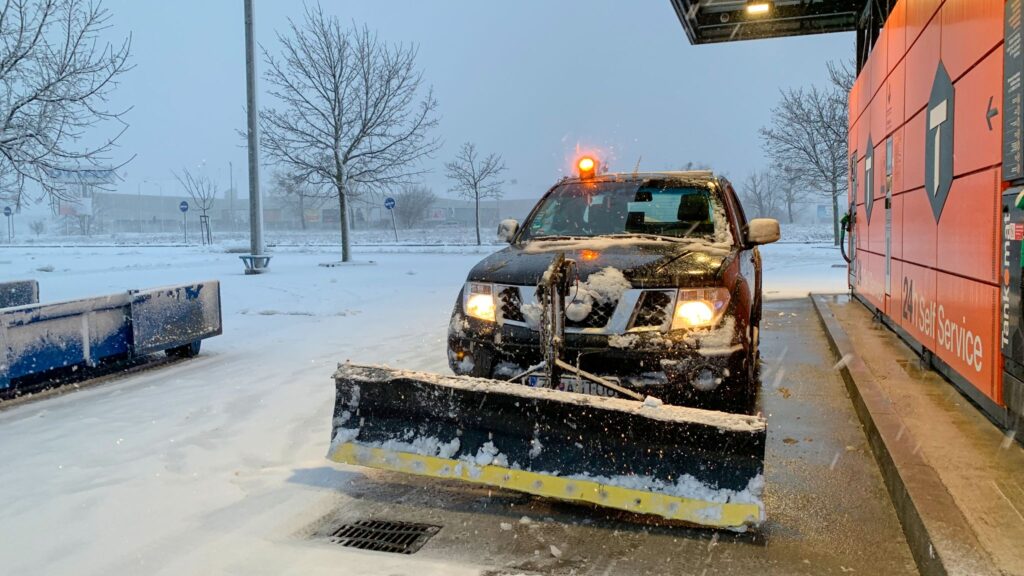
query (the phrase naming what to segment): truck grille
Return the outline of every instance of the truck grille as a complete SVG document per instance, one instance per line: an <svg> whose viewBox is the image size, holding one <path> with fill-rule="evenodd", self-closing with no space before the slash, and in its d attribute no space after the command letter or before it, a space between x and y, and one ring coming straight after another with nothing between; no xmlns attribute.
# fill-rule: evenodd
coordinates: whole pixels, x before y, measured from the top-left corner
<svg viewBox="0 0 1024 576"><path fill-rule="evenodd" d="M646 330L657 330L665 328L671 320L672 306L675 296L675 290L659 289L632 289L624 293L620 300L611 302L593 302L590 313L582 320L576 321L566 318L565 325L567 329L578 332L586 330L592 333L619 334L635 329ZM523 307L536 302L536 288L531 286L497 285L495 291L500 321L535 329L537 328L528 324ZM615 313L621 307L620 314Z"/></svg>
<svg viewBox="0 0 1024 576"><path fill-rule="evenodd" d="M611 317L614 313L618 302L599 303L595 302L590 313L580 321L576 321L566 318L565 327L582 328L601 328L606 326Z"/></svg>
<svg viewBox="0 0 1024 576"><path fill-rule="evenodd" d="M504 319L519 322L524 322L525 318L521 310L522 300L519 288L512 286L506 286L499 293L499 297L501 313Z"/></svg>
<svg viewBox="0 0 1024 576"><path fill-rule="evenodd" d="M670 293L658 291L645 291L642 295L638 305L636 315L633 323L633 327L661 327L665 322L668 311L668 307L672 299Z"/></svg>

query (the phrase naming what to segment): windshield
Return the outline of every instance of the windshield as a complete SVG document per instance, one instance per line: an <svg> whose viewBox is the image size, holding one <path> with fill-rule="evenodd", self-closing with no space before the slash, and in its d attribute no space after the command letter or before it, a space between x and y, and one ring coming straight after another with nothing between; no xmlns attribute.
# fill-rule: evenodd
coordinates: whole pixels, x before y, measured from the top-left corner
<svg viewBox="0 0 1024 576"><path fill-rule="evenodd" d="M524 227L523 240L538 239L549 237L589 237L619 234L646 234L680 238L708 237L714 238L717 226L725 226L726 222L718 222L724 213L718 198L710 186L682 185L669 182L574 182L559 186L543 199L541 204Z"/></svg>

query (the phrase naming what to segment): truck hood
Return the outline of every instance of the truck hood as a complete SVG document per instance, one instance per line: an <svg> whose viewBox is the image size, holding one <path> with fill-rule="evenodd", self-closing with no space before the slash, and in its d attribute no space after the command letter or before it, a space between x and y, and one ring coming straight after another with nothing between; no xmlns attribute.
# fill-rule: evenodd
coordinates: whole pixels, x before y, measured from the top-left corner
<svg viewBox="0 0 1024 576"><path fill-rule="evenodd" d="M662 288L712 286L720 284L723 267L735 257L736 251L734 247L697 239L663 240L645 237L616 236L577 239L537 240L510 246L491 255L479 262L469 273L468 280L473 281L515 285L537 285L554 258L560 253L576 262L580 280L585 282L590 275L607 267L618 269L637 288Z"/></svg>

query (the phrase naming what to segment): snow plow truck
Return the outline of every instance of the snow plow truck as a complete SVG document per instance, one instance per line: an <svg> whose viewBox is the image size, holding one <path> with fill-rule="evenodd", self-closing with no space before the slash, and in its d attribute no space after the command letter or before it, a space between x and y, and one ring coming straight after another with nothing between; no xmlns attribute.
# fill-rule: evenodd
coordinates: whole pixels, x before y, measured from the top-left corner
<svg viewBox="0 0 1024 576"><path fill-rule="evenodd" d="M449 328L448 359L455 376L443 376L376 366L340 365L335 375L336 393L330 459L343 463L496 486L551 498L582 502L701 525L742 531L759 525L766 518L762 501L766 421L759 412L758 332L761 316L761 263L758 246L779 239L778 221L746 218L730 182L707 171L601 174L593 157L578 160L579 176L561 180L545 194L523 223L502 221L497 235L510 244L473 267L456 301Z"/></svg>

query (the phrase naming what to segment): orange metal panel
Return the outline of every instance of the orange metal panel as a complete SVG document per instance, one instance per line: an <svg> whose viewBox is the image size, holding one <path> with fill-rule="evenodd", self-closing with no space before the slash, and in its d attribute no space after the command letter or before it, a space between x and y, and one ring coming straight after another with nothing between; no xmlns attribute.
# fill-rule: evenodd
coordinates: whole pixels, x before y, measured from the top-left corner
<svg viewBox="0 0 1024 576"><path fill-rule="evenodd" d="M862 115L857 124L857 144L856 148L858 153L859 158L863 158L866 154L868 149L867 144L869 137L876 144L879 137L877 134L872 134L871 125L871 110L869 106ZM863 166L858 174L863 175Z"/></svg>
<svg viewBox="0 0 1024 576"><path fill-rule="evenodd" d="M925 186L925 139L926 133L925 114L923 109L910 119L906 124L903 131L904 146L903 153L902 188L904 192Z"/></svg>
<svg viewBox="0 0 1024 576"><path fill-rule="evenodd" d="M999 190L1000 186L998 170L992 169L954 179L938 225L937 244L937 265L939 269L993 284L998 282L999 227L997 218L1000 208ZM931 211L916 216L922 219L932 219Z"/></svg>
<svg viewBox="0 0 1024 576"><path fill-rule="evenodd" d="M1002 137L1003 51L997 49L955 83L954 150L954 174L958 175L999 164L1002 160ZM990 118L989 110L993 111Z"/></svg>
<svg viewBox="0 0 1024 576"><path fill-rule="evenodd" d="M885 25L885 32L887 39L887 67L891 74L897 65L902 60L905 55L906 49L906 10L907 2L904 0L900 0L892 9Z"/></svg>
<svg viewBox="0 0 1024 576"><path fill-rule="evenodd" d="M939 272L936 278L936 297L935 354L984 394L998 402L995 383L999 365L999 348L996 336L999 300L999 291L997 287Z"/></svg>
<svg viewBox="0 0 1024 576"><path fill-rule="evenodd" d="M931 205L924 187L903 194L902 243L902 253L905 260L933 268L936 264L936 242L937 226L933 217Z"/></svg>
<svg viewBox="0 0 1024 576"><path fill-rule="evenodd" d="M870 93L874 99L877 97L888 74L887 59L887 47L886 36L883 32L878 37L869 57L872 64L870 68Z"/></svg>
<svg viewBox="0 0 1024 576"><path fill-rule="evenodd" d="M892 208L891 255L893 259L903 258L902 242L903 234L904 200L903 195L894 195L892 201ZM893 273L893 282L897 276Z"/></svg>
<svg viewBox="0 0 1024 576"><path fill-rule="evenodd" d="M859 117L860 110L859 107L859 83L855 81L848 95L848 125L851 131L856 124Z"/></svg>
<svg viewBox="0 0 1024 576"><path fill-rule="evenodd" d="M884 308L884 256L865 251L859 253L860 263L858 278L858 292L876 307Z"/></svg>
<svg viewBox="0 0 1024 576"><path fill-rule="evenodd" d="M886 314L891 318L896 319L900 318L901 306L902 301L900 295L901 288L900 283L902 276L902 262L896 259L892 259L890 264L891 282L891 291L886 297Z"/></svg>
<svg viewBox="0 0 1024 576"><path fill-rule="evenodd" d="M907 262L901 262L898 276L893 275L893 284L894 312L891 317L897 321L899 325L925 347L932 351L935 347L935 313L933 304L935 300L935 271Z"/></svg>
<svg viewBox="0 0 1024 576"><path fill-rule="evenodd" d="M905 81L906 88L905 103L905 116L910 117L926 106L935 77L940 55L941 25L940 18L935 18L930 22L916 42L909 48L906 60L906 68Z"/></svg>
<svg viewBox="0 0 1024 576"><path fill-rule="evenodd" d="M904 124L905 99L905 64L900 62L889 76L879 97L884 96L885 103L884 107L885 113L884 125L885 134L889 134Z"/></svg>
<svg viewBox="0 0 1024 576"><path fill-rule="evenodd" d="M853 82L853 87L850 91L851 118L855 121L860 120L861 115L864 114L864 109L867 108L867 102L871 100L867 95L864 86L867 82L867 76L862 69ZM856 94L856 98L852 97Z"/></svg>
<svg viewBox="0 0 1024 576"><path fill-rule="evenodd" d="M848 131L848 155L853 158L855 162L859 160L862 154L862 150L858 146L858 140L857 136L859 127L859 123L851 126ZM854 202L859 201L860 200L854 197Z"/></svg>
<svg viewBox="0 0 1024 576"><path fill-rule="evenodd" d="M908 48L913 45L928 23L936 13L942 1L943 0L907 0L906 5L906 44Z"/></svg>
<svg viewBox="0 0 1024 576"><path fill-rule="evenodd" d="M874 56L874 50L872 50L864 64L864 67L860 69L860 77L861 79L860 88L861 111L860 118L862 122L871 106L871 101L874 97L874 92L879 88L874 83L874 74L872 69L878 65L879 59ZM881 60L884 67L885 65L885 60Z"/></svg>
<svg viewBox="0 0 1024 576"><path fill-rule="evenodd" d="M869 107L870 117L870 132L873 142L876 147L884 140L887 134L886 126L887 106L887 88L883 85L882 89L876 95L873 99ZM882 156L876 156L876 158L882 158Z"/></svg>
<svg viewBox="0 0 1024 576"><path fill-rule="evenodd" d="M892 184L894 197L905 190L903 177L904 173L905 165L904 159L905 147L904 137L905 129L900 126L892 135L894 143L894 155L893 178Z"/></svg>
<svg viewBox="0 0 1024 576"><path fill-rule="evenodd" d="M1003 16L1004 0L946 0L941 9L942 28L941 33L941 57L952 79L956 80L985 55L1003 41Z"/></svg>

